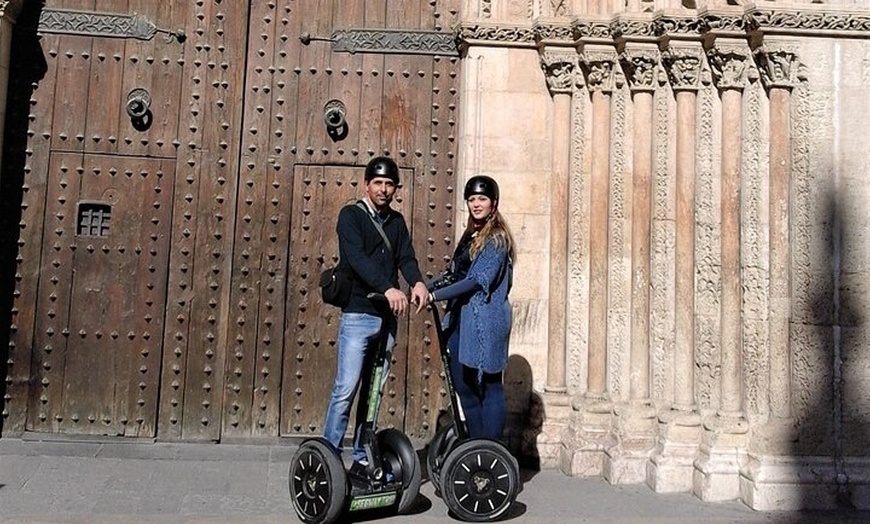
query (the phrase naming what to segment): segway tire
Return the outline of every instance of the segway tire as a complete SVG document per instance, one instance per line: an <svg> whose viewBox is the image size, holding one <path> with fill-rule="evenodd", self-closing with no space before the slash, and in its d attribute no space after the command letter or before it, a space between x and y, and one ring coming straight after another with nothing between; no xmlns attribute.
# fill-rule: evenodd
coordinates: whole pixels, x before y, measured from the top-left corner
<svg viewBox="0 0 870 524"><path fill-rule="evenodd" d="M347 477L339 455L329 443L321 438L306 440L301 444L291 460L289 471L289 488L292 504L300 520L307 524L330 524L336 521L343 511L347 497Z"/></svg>
<svg viewBox="0 0 870 524"><path fill-rule="evenodd" d="M462 442L448 454L442 469L442 497L451 512L460 520L471 522L482 522L491 521L502 515L513 503L519 491L519 468L516 460L503 445L495 441L483 439L473 439Z"/></svg>
<svg viewBox="0 0 870 524"><path fill-rule="evenodd" d="M377 436L385 471L389 475L393 475L396 482L402 481L402 488L397 507L397 513L402 514L407 513L414 504L419 493L422 480L422 474L420 461L415 449L406 435L395 429L389 428L379 432Z"/></svg>
<svg viewBox="0 0 870 524"><path fill-rule="evenodd" d="M430 442L427 451L427 465L428 477L434 488L436 496L441 496L441 473L444 462L449 452L454 446L457 440L455 423L451 423L440 428Z"/></svg>

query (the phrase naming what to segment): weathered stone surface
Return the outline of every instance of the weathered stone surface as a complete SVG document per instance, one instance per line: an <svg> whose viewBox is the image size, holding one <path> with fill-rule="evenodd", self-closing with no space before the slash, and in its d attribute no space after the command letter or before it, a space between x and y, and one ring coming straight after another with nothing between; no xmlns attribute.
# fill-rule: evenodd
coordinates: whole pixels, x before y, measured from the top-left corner
<svg viewBox="0 0 870 524"><path fill-rule="evenodd" d="M551 438L538 438L543 461L580 476L606 473L611 482L645 482L657 491L692 491L706 500L740 499L753 508L829 507L838 492L848 491L856 506L867 506L870 403L864 322L870 299L870 251L868 247L870 148L870 12L849 2L747 4L706 3L703 11L606 13L544 1L538 9L521 9L518 2L479 2L469 13L503 24L501 31L469 21L472 48L493 58L485 64L492 83L512 88L494 104L506 113L519 110L523 121L501 121L467 166L504 173L505 184L525 201L504 210L513 222L542 229L519 248L537 263L517 267L524 296L542 288L542 241L547 227L551 143L561 133L570 132L571 155L568 220L565 385L578 402L557 451ZM641 225L631 181L638 129L646 125L652 135L650 168L648 338L632 335L632 300L632 258L641 247L630 232ZM534 52L525 31L565 39L564 25L571 25L573 38L560 52L575 52L581 74L571 82L561 69L558 90L572 90L570 130L553 127L558 119L542 97L557 96L546 69L528 60ZM662 422L654 430L655 447L645 460L626 429L628 412L615 408L636 395L651 398ZM532 366L536 388L545 388L543 373L550 347L545 343L548 319L543 308L515 334ZM593 409L586 395L597 370L591 369L590 332L598 332L588 313L603 302L606 313L606 390ZM678 205L681 188L677 171L689 168L693 178L690 261L680 257L679 239L687 227ZM722 169L737 162L738 243L723 241L733 237ZM684 416L732 421L737 432L674 423L672 405L687 398ZM629 386L638 354L649 360L648 391L636 392ZM596 150L593 144L602 101L609 105L607 150ZM652 116L638 121L635 92L652 92ZM589 293L602 277L591 269L595 261L607 260L604 292ZM684 306L691 308L690 337L676 336ZM680 140L692 140L693 162L680 157ZM594 174L606 170L607 193L596 192ZM736 259L739 265L737 286L722 270ZM591 241L600 231L590 224L605 224L606 243ZM722 149L723 140L737 138L740 150ZM727 91L739 91L739 105L725 101ZM470 89L463 111L477 112ZM605 222L595 217L596 205L608 210ZM737 126L723 127L734 115L739 110ZM541 435L554 435L545 419ZM680 366L688 351L691 367ZM641 352L633 344L648 339ZM690 272L676 270L688 261ZM739 335L733 339L735 317Z"/></svg>

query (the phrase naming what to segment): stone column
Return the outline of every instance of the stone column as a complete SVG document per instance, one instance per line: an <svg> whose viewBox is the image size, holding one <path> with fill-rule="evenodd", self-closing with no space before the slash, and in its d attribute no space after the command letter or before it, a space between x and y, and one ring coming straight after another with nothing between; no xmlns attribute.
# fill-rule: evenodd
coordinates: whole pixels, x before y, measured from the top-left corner
<svg viewBox="0 0 870 524"><path fill-rule="evenodd" d="M766 44L755 52L761 79L768 91L770 119L769 159L770 173L770 298L769 315L770 331L769 335L770 359L770 413L774 419L787 419L791 417L792 394L789 325L791 302L789 216L792 161L791 114L791 92L797 81L798 58L796 52L788 46Z"/></svg>
<svg viewBox="0 0 870 524"><path fill-rule="evenodd" d="M645 47L629 44L620 58L631 88L634 109L633 114L632 214L631 235L632 254L631 261L632 273L629 395L632 405L650 405L650 340L649 329L650 307L650 245L651 223L651 183L653 155L653 102L659 51L654 47Z"/></svg>
<svg viewBox="0 0 870 524"><path fill-rule="evenodd" d="M574 70L577 58L576 52L572 50L551 51L545 50L542 57L542 66L545 70L548 88L553 99L552 168L550 190L550 255L548 329L548 350L546 392L567 393L565 364L566 349L567 267L568 236L566 216L570 216L568 203L570 168L571 102Z"/></svg>
<svg viewBox="0 0 870 524"><path fill-rule="evenodd" d="M590 192L589 245L589 321L587 390L584 396L575 400L571 440L563 449L560 467L569 474L587 476L600 475L604 472L605 451L613 447L615 443L611 429L612 406L608 399L606 368L607 357L608 263L608 232L610 177L610 131L611 93L613 89L617 55L612 45L587 44L581 55L581 64L591 96L591 155L589 179Z"/></svg>
<svg viewBox="0 0 870 524"><path fill-rule="evenodd" d="M568 228L566 217L570 216L569 196L572 95L577 71L577 54L574 49L555 48L544 50L541 55L541 64L546 76L549 92L553 98L552 167L550 191L550 244L549 303L547 375L544 394L545 414L544 426L537 438L537 446L541 467L552 467L556 465L562 444L562 434L567 425L570 412L566 381L566 347Z"/></svg>
<svg viewBox="0 0 870 524"><path fill-rule="evenodd" d="M708 50L708 58L715 81L720 93L722 106L721 141L721 277L722 284L720 345L721 349L721 389L719 415L723 417L743 418L743 399L742 332L741 317L742 301L740 257L740 206L742 130L742 96L748 67L749 49L745 42L717 43Z"/></svg>
<svg viewBox="0 0 870 524"><path fill-rule="evenodd" d="M675 284L676 296L675 337L674 406L677 410L689 412L695 409L694 386L694 293L695 270L694 257L695 241L695 196L696 102L700 79L701 51L698 45L684 44L678 48L669 48L662 57L669 73L676 100L677 125L676 134L676 201Z"/></svg>
<svg viewBox="0 0 870 524"><path fill-rule="evenodd" d="M740 208L742 129L743 125L742 96L747 77L750 53L747 42L739 40L716 39L708 49L708 59L722 101L721 142L721 277L722 286L720 311L721 319L720 343L721 349L720 401L717 413L704 420L704 439L694 475L694 493L704 500L732 500L740 497L740 450L746 447L748 426L743 410L742 307Z"/></svg>
<svg viewBox="0 0 870 524"><path fill-rule="evenodd" d="M653 166L653 104L659 53L656 44L627 43L620 57L632 93L633 111L631 217L631 294L630 301L629 402L614 405L614 429L616 445L605 451L604 477L613 484L634 484L645 482L648 459L655 446L656 425L655 412L650 400L650 337L649 333L650 299L651 181Z"/></svg>
<svg viewBox="0 0 870 524"><path fill-rule="evenodd" d="M587 382L587 399L602 400L606 398L607 324L608 296L607 291L608 265L608 233L610 170L610 104L616 55L615 50L592 46L584 52L583 61L587 85L591 93L592 105L591 147L592 153L590 179L590 243L589 338Z"/></svg>
<svg viewBox="0 0 870 524"><path fill-rule="evenodd" d="M790 216L793 163L792 125L808 125L792 121L792 91L798 84L799 61L796 44L773 37L765 37L763 43L754 52L761 80L768 93L769 107L769 252L769 302L768 309L769 387L768 398L769 418L759 432L768 440L768 455L753 457L744 468L741 489L741 499L753 509L764 510L805 507L808 495L817 500L837 496L829 486L819 487L801 480L818 475L817 465L803 457L790 457L794 427L794 417L800 413L793 413L792 350L790 339L792 257L790 231L792 227Z"/></svg>
<svg viewBox="0 0 870 524"><path fill-rule="evenodd" d="M692 490L692 474L700 436L700 417L696 409L694 381L694 354L695 208L695 179L696 175L695 152L697 90L701 87L703 50L699 41L663 41L662 62L666 70L676 101L676 184L675 209L676 213L675 256L675 310L674 395L672 409L659 414L659 433L656 448L647 470L647 484L658 492L683 492Z"/></svg>

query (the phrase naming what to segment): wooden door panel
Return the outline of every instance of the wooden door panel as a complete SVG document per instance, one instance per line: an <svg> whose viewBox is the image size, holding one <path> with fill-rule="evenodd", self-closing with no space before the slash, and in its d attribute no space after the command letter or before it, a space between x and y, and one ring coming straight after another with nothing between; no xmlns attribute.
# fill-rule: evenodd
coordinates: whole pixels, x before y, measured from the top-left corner
<svg viewBox="0 0 870 524"><path fill-rule="evenodd" d="M36 373L40 390L30 429L41 430L48 423L53 431L80 434L155 436L159 371L169 249L167 226L171 221L171 202L173 194L174 162L159 159L59 153L53 158L49 184L56 198L48 203L56 223L51 235L46 238L43 257L50 260L51 273L41 280L37 345L43 349Z"/></svg>
<svg viewBox="0 0 870 524"><path fill-rule="evenodd" d="M286 137L295 131L295 91L298 74L289 67L297 62L298 49L287 45L288 31L297 32L300 20L292 15L291 2L277 3L256 2L251 5L251 18L253 38L247 55L245 104L248 109L241 126L241 155L231 293L229 298L228 349L223 405L222 435L228 438L258 436L273 437L279 433L279 421L287 263L290 205L293 183L284 171L287 158L292 155Z"/></svg>
<svg viewBox="0 0 870 524"><path fill-rule="evenodd" d="M57 54L58 64L58 90L70 86L77 86L76 90L62 91L51 98L54 105L54 117L51 126L53 132L52 149L70 151L84 151L87 114L87 94L91 76L90 57L93 48L91 39L69 36L59 38Z"/></svg>
<svg viewBox="0 0 870 524"><path fill-rule="evenodd" d="M92 108L83 116L85 127L85 148L92 152L114 153L118 151L119 143L123 143L121 129L125 113L123 106L123 84L125 60L125 41L121 39L86 39L92 42L89 81L87 85L87 97L83 109ZM111 9L104 0L97 3L96 9Z"/></svg>
<svg viewBox="0 0 870 524"><path fill-rule="evenodd" d="M154 409L162 440L243 438L320 432L318 414L325 406L334 368L330 361L311 368L314 354L303 353L336 328L334 314L317 313L300 298L318 272L319 261L303 275L290 263L297 250L312 249L333 236L335 213L346 193L360 196L361 169L374 155L389 154L403 167L400 199L424 273L442 269L452 241L454 142L458 61L429 55L337 52L327 40L302 41L299 36L329 37L334 30L354 28L448 29L457 15L459 1L396 1L280 0L273 2L106 0L59 0L46 2L45 8L96 12L99 23L136 12L160 29L183 30L188 37L182 42L159 33L148 39L45 33L39 42L46 65L19 105L35 115L20 125L29 138L17 153L28 190L22 197L21 284L16 284L19 327L13 342L33 354L11 353L12 405L26 397L26 417L12 414L9 427L48 431L141 435L154 434ZM424 437L441 403L438 361L427 340L426 315L417 315L402 327L382 422ZM79 217L79 205L105 202L94 167L124 171L129 167L163 175L161 183L174 198L131 180L123 190L123 209L142 210L144 223L124 229L120 213L113 213L113 234L123 231L126 255L96 243L92 252L72 239L70 217ZM301 228L307 203L300 196L300 178L320 170L330 184L315 191L329 223L325 231ZM132 194L161 201L166 238L136 237L132 229L152 227L142 202L132 202ZM149 125L135 125L125 111L126 96L134 87L148 90L152 103ZM342 137L330 136L323 122L323 105L336 98L346 105L348 132ZM172 250L160 243L156 254L131 254L132 243L165 242L171 236ZM88 372L103 376L112 372L117 382L110 394L106 381L90 384ZM106 274L150 275L119 283L103 279ZM162 364L159 393L150 374ZM143 298L162 286L165 294L159 299ZM164 347L162 362L149 360ZM131 323L128 330L101 328ZM163 306L162 316L150 311Z"/></svg>
<svg viewBox="0 0 870 524"><path fill-rule="evenodd" d="M389 149L381 146L381 133L382 129L381 108L383 97L385 55L378 53L362 54L357 59L360 64L359 107L354 111L359 117L358 151L369 155L380 154ZM380 28L386 26L387 2L366 2L365 19L364 27Z"/></svg>
<svg viewBox="0 0 870 524"><path fill-rule="evenodd" d="M57 84L59 90L53 98L55 118L51 121L53 150L97 152L170 157L176 156L182 74L184 66L183 45L159 35L149 40L89 37L86 26L79 35L61 34L56 44L44 48L48 61L57 61ZM133 12L157 27L184 27L188 7L186 2L154 2L147 0L116 1L112 0L65 0L47 3L46 10L74 10L83 14L96 27L117 23L111 15L125 16ZM144 122L136 122L126 114L127 95L135 88L146 90L152 103L151 110ZM54 19L71 18L64 11ZM63 29L49 28L48 32L57 30L63 33Z"/></svg>
<svg viewBox="0 0 870 524"><path fill-rule="evenodd" d="M230 297L233 274L233 234L236 228L240 162L249 162L240 156L239 142L242 132L242 109L249 2L205 1L182 2L187 11L184 42L183 79L178 111L180 120L172 146L177 152L177 175L172 228L173 248L169 263L170 271L164 342L165 346L161 387L159 432L162 438L217 441L221 439L226 370L229 360Z"/></svg>

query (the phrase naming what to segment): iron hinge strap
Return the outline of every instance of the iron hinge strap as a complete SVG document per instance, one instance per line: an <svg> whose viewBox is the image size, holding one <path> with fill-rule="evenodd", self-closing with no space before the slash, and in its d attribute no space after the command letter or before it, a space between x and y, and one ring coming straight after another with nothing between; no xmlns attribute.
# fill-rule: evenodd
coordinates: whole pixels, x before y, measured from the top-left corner
<svg viewBox="0 0 870 524"><path fill-rule="evenodd" d="M170 30L159 28L152 22L140 14L128 14L97 12L64 9L44 8L40 14L38 26L38 31L42 33L86 36L93 37L128 38L143 40L150 40L157 34L164 34L168 42L174 40L181 42L185 41L186 36L183 30Z"/></svg>

